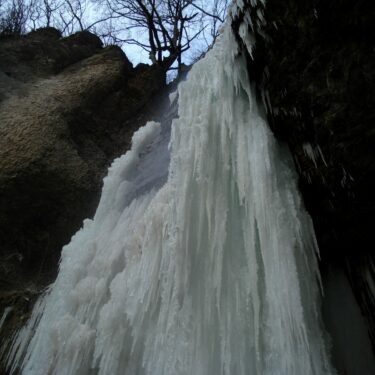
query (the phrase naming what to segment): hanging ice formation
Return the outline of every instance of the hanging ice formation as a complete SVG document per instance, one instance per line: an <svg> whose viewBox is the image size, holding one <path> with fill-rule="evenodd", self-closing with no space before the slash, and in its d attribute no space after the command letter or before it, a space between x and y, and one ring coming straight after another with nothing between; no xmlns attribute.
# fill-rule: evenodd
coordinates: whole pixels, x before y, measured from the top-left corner
<svg viewBox="0 0 375 375"><path fill-rule="evenodd" d="M38 302L30 322L17 336L8 360L14 372L19 367L25 375L123 375L288 375L333 374L328 358L319 315L319 295L315 240L311 222L302 205L288 151L276 142L255 101L248 79L245 58L240 54L230 27L226 27L213 49L194 66L187 80L179 87L179 118L173 121L168 152L169 130L152 121L135 133L131 150L113 163L105 180L101 200L94 219L85 221L84 226L63 250L58 278L47 295Z"/></svg>

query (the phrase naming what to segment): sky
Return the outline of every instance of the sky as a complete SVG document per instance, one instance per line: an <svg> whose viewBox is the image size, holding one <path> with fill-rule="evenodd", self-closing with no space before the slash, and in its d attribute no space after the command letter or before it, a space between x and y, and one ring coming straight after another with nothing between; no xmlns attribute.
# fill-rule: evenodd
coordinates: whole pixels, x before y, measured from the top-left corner
<svg viewBox="0 0 375 375"><path fill-rule="evenodd" d="M199 55L204 51L206 51L211 41L208 30L206 28L205 35L201 34L197 39L192 42L191 47L183 56L183 61L185 64L189 64ZM127 56L134 66L141 63L151 64L148 53L139 46L128 44L123 44L122 48ZM101 17L101 12L100 8L92 3L89 3L85 14L88 19L96 20ZM143 41L147 44L147 38L144 31L135 30L132 36L135 39ZM201 0L196 3L206 9L210 9L210 8L215 0ZM218 0L222 2L226 0Z"/></svg>
<svg viewBox="0 0 375 375"><path fill-rule="evenodd" d="M105 0L23 0L25 5L34 4L31 12L27 10L28 20L26 24L26 32L32 30L42 27L51 26L63 31L67 24L69 25L63 36L68 36L81 29L77 20L81 20L84 28L99 35L103 33L103 29L108 25L109 21L96 24L93 29L88 27L96 21L106 17L106 11L101 4L105 4ZM203 33L191 43L190 49L183 54L183 63L189 64L200 55L207 50L212 41L209 30L212 23L207 22L208 18L205 18L207 27ZM134 66L140 63L151 64L148 52L138 46L124 43L121 47ZM230 0L194 0L196 4L207 11L212 12L212 8L214 3L228 2ZM147 31L143 29L132 29L132 33L131 37L136 40L148 44ZM126 18L121 17L117 20L111 21L117 28L126 28ZM50 25L47 24L46 11L46 3L55 8L52 14ZM1 10L11 7L12 0L0 0ZM129 31L123 31L119 36L123 39L130 38ZM192 29L189 35L193 35L198 31L200 26L198 26L194 29ZM197 12L195 8L190 8L193 12ZM110 0L114 2L127 0ZM198 15L195 20L200 16Z"/></svg>

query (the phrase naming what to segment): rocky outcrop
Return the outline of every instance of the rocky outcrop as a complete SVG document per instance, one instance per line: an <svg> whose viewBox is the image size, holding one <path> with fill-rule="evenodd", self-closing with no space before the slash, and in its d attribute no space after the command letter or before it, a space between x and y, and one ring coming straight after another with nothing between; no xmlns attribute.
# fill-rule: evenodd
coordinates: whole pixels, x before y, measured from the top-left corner
<svg viewBox="0 0 375 375"><path fill-rule="evenodd" d="M53 28L42 28L31 32L23 36L12 35L4 36L0 36L0 68L7 75L23 82L29 81L36 77L47 77L52 74L57 74L66 67L85 58L92 56L96 51L102 47L102 43L100 39L87 31L79 32L66 38L62 38L60 32Z"/></svg>
<svg viewBox="0 0 375 375"><path fill-rule="evenodd" d="M164 75L155 68L145 65L133 68L121 49L116 47L103 48L99 39L88 32L82 32L63 39L55 29L43 29L21 37L8 37L0 39L0 265L0 312L11 306L26 306L21 300L30 300L56 273L61 248L80 227L84 218L92 216L97 205L104 176L111 161L128 149L133 131L150 119L157 118L157 111L163 99ZM6 320L17 319L21 313L16 307Z"/></svg>
<svg viewBox="0 0 375 375"><path fill-rule="evenodd" d="M246 6L233 24L240 40L239 26L246 15L251 16L256 44L252 53L253 59L248 55L250 77L257 85L259 96L267 104L269 121L276 136L289 144L300 176L300 187L307 209L312 216L320 248L322 273L331 266L345 267L352 286L363 313L366 317L375 343L375 298L373 288L374 276L374 239L372 232L375 203L375 161L374 157L375 143L375 49L375 3L368 0L351 1L347 0L324 1L316 0L301 1L295 0L282 1L267 0L265 12L263 2L244 1Z"/></svg>

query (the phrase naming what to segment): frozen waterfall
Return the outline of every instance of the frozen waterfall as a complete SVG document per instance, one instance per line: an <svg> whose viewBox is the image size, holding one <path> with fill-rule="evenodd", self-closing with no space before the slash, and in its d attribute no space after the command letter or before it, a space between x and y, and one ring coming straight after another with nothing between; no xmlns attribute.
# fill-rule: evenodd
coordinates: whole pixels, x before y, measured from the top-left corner
<svg viewBox="0 0 375 375"><path fill-rule="evenodd" d="M59 275L49 291L38 302L29 323L16 337L8 361L13 372L21 368L24 375L220 375L310 375L335 374L329 362L324 330L321 323L319 302L320 294L315 241L311 220L304 209L296 185L296 177L287 148L276 142L255 99L248 78L245 58L239 51L230 27L226 27L213 49L194 66L187 80L179 86L179 112L170 129L152 121L134 134L131 150L113 163L105 180L101 200L94 219L85 221L83 227L63 250Z"/></svg>

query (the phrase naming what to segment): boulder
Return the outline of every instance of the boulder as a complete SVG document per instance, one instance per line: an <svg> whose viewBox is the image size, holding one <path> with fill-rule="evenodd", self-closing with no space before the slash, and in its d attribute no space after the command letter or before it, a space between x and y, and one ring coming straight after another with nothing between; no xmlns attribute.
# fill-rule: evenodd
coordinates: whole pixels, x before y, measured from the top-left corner
<svg viewBox="0 0 375 375"><path fill-rule="evenodd" d="M69 242L72 235L81 227L83 219L90 217L94 214L101 193L102 181L112 160L127 151L134 131L151 119L157 120L160 103L164 100L164 73L151 66L133 67L121 49L114 46L103 48L99 39L89 32L81 32L63 39L55 29L44 29L16 38L7 37L0 39L0 267L0 314L7 307L15 306L7 319L14 325L21 323L18 318L26 314L17 307L28 308L33 304L23 304L24 297L29 301L55 277L62 247ZM8 337L4 332L7 328L3 325L1 337Z"/></svg>

